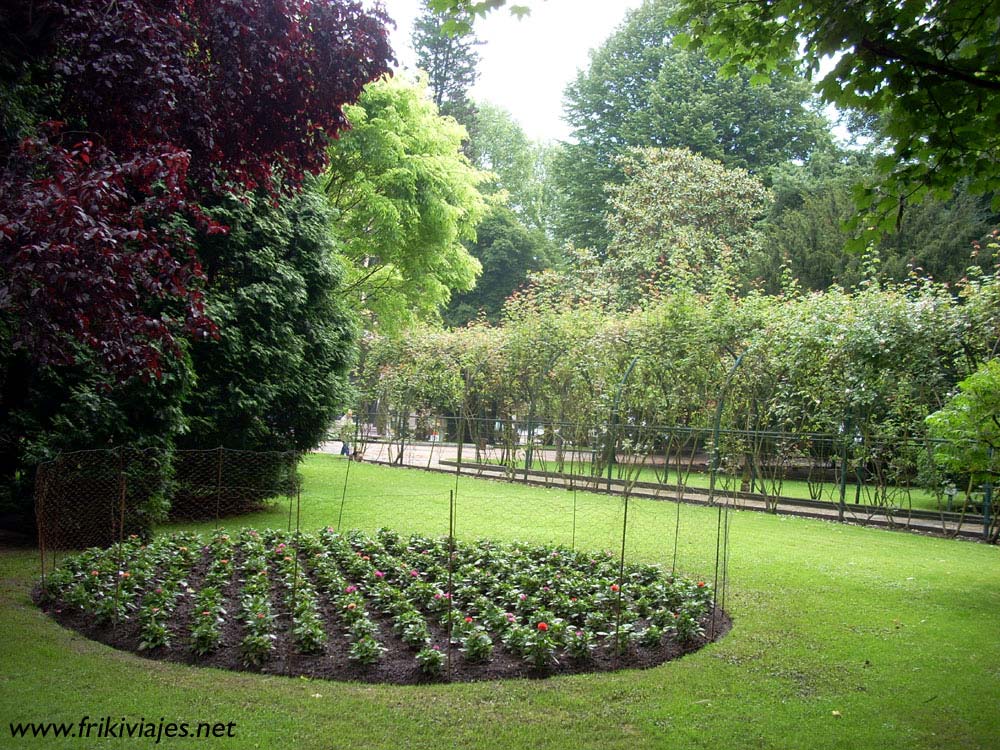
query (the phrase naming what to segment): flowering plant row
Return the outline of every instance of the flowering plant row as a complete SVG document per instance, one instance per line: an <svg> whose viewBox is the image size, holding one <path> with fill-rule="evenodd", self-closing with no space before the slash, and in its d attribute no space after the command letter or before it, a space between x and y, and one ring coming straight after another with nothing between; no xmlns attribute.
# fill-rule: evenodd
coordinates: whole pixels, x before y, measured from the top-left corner
<svg viewBox="0 0 1000 750"><path fill-rule="evenodd" d="M218 530L206 541L188 533L161 538L147 545L134 538L106 550L89 550L67 559L46 582L43 595L53 609L83 611L100 621L137 619L141 650L185 643L194 655L203 657L225 646L236 649L244 666L259 667L272 657L280 640L302 655L323 659L340 647L358 665L378 665L387 651L411 653L415 669L432 676L443 673L450 657L472 666L494 661L499 651L538 670L568 663L579 666L595 659L654 652L672 643L687 647L703 636L713 597L710 585L666 574L656 565L623 564L611 553L486 540L471 542L415 535L404 537L392 530L339 533L329 528L311 534L245 529L233 534ZM190 596L190 615L177 615L183 596Z"/></svg>

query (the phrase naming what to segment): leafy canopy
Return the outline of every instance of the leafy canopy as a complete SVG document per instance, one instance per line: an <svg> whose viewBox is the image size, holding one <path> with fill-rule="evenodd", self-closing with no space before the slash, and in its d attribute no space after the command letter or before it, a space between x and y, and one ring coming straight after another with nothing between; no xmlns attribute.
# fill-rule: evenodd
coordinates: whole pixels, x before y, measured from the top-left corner
<svg viewBox="0 0 1000 750"><path fill-rule="evenodd" d="M819 146L829 144L830 136L823 119L811 109L807 82L793 72L776 73L764 84L752 85L747 72L729 78L720 74L719 65L697 51L683 50L673 42L680 29L672 20L675 0L652 0L628 15L624 24L592 55L590 66L566 89L566 116L577 142L566 145L553 170L559 193L556 222L558 237L603 251L609 238L602 220L606 207L605 184L622 182L624 175L616 160L630 147L686 148L727 165L761 173L790 159L805 159Z"/></svg>
<svg viewBox="0 0 1000 750"><path fill-rule="evenodd" d="M995 0L919 0L887 3L868 0L846 3L829 0L767 0L761 1L679 0L678 22L691 25L684 42L724 61L722 72L736 75L743 67L754 70L754 80L765 81L803 68L815 77L826 57L834 60L833 66L815 85L824 100L846 110L857 110L873 118L891 144L891 152L880 159L883 189L859 192L859 207L873 210L881 222L871 229L891 228L903 203L932 192L943 198L957 181L966 177L973 193L990 190L1000 175L1000 138L996 126L1000 113L1000 47L997 43L1000 3Z"/></svg>
<svg viewBox="0 0 1000 750"><path fill-rule="evenodd" d="M547 164L550 159L551 147L530 140L520 125L507 110L487 102L476 102L474 120L466 150L475 165L491 174L483 186L483 192L505 195L509 206L528 227L543 230L547 225L551 197L546 175Z"/></svg>
<svg viewBox="0 0 1000 750"><path fill-rule="evenodd" d="M935 459L941 466L954 475L970 475L973 481L991 481L1000 476L1000 360L993 359L987 362L958 384L958 391L943 408L926 418L931 435L943 441L935 450Z"/></svg>
<svg viewBox="0 0 1000 750"><path fill-rule="evenodd" d="M474 239L476 227L485 210L485 202L477 187L485 176L460 152L465 130L451 118L441 118L423 83L413 83L399 77L369 84L357 104L345 108L353 127L329 147L330 165L323 189L336 212L334 230L343 242L343 253L350 265L347 281L357 307L371 316L371 327L383 330L399 330L414 319L434 319L455 290L471 289L480 270L479 263L471 256L461 242Z"/></svg>
<svg viewBox="0 0 1000 750"><path fill-rule="evenodd" d="M475 242L469 245L470 252L482 265L482 273L473 289L453 296L444 317L447 324L455 326L463 325L475 319L481 313L491 322L498 322L506 299L526 282L530 272L539 271L551 265L549 241L540 230L526 228L511 210L504 206L493 206L479 226Z"/></svg>
<svg viewBox="0 0 1000 750"><path fill-rule="evenodd" d="M608 222L613 238L607 254L611 275L619 280L627 295L637 302L644 290L635 283L645 279L655 288L686 288L707 292L717 283L728 285L734 283L751 258L761 251L761 238L755 224L767 210L771 196L760 180L741 169L728 169L720 163L683 149L635 149L620 161L626 177L625 183L611 188Z"/></svg>
<svg viewBox="0 0 1000 750"><path fill-rule="evenodd" d="M471 30L473 21L477 17L484 17L489 13L507 5L507 0L428 0L427 5L435 11L446 16L447 20L443 27L444 33L457 34L463 34ZM528 6L519 4L510 4L509 9L510 14L516 17L521 18L529 14L530 10Z"/></svg>

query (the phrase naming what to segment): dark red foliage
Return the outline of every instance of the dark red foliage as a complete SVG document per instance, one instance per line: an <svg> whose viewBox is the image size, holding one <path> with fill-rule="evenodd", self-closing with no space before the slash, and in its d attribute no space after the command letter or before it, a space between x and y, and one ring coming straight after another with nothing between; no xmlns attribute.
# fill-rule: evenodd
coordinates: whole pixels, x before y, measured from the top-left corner
<svg viewBox="0 0 1000 750"><path fill-rule="evenodd" d="M367 82L387 72L391 59L384 14L345 0L15 0L0 7L0 71L17 71L49 94L40 116L65 121L62 137L39 136L6 155L0 185L0 314L14 317L13 346L25 348L39 363L64 363L72 360L73 339L88 344L119 377L159 374L162 355L179 351L176 335L210 332L198 289L201 276L184 216L202 231L220 231L202 220L198 207L212 192L264 187L274 192L299 186L305 175L323 169L326 143L346 126L341 106L355 100Z"/></svg>
<svg viewBox="0 0 1000 750"><path fill-rule="evenodd" d="M340 0L189 0L154 2L147 0L51 0L41 6L63 18L51 41L63 50L54 69L63 84L64 109L115 150L136 148L150 143L169 142L192 151L192 174L203 182L217 176L246 186L269 185L272 171L280 167L282 179L297 184L305 173L322 169L326 142L346 125L340 106L355 100L367 82L387 72L391 56L383 14L366 12L359 3Z"/></svg>
<svg viewBox="0 0 1000 750"><path fill-rule="evenodd" d="M149 146L125 161L86 140L65 148L53 137L26 140L0 179L0 251L5 277L0 289L0 307L17 321L13 345L26 348L39 364L70 364L74 359L70 336L90 347L109 370L123 378L136 373L159 376L162 355L179 350L174 335L181 331L206 337L215 331L205 316L199 286L202 276L185 217L208 233L225 230L203 218L197 207L188 203L184 186L190 155L170 145Z"/></svg>

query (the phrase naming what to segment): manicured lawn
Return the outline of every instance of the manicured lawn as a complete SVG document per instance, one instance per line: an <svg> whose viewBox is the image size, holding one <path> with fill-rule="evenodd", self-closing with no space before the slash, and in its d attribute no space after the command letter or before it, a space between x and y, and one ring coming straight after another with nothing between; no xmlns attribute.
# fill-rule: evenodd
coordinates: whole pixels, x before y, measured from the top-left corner
<svg viewBox="0 0 1000 750"><path fill-rule="evenodd" d="M144 747L153 741L10 740L9 721L79 721L82 716L175 721L235 722L235 738L203 741L162 740L164 747L427 748L467 747L560 748L996 748L1000 729L1000 551L994 547L793 518L733 512L729 607L736 627L725 639L681 660L645 671L488 683L406 687L343 684L224 672L149 661L90 642L55 625L33 607L28 595L39 565L33 550L5 550L0 557L3 584L0 617L0 747ZM461 478L457 497L457 534L465 539L483 535L607 548L620 544L621 500L578 493L573 537L573 493ZM446 533L451 476L359 464L352 466L342 526ZM337 457L313 456L303 466L302 528L337 525L346 464ZM629 550L636 560L672 564L676 504L637 500L630 505ZM713 572L718 513L712 508L680 507L679 569L708 577ZM228 524L287 525L288 506Z"/></svg>

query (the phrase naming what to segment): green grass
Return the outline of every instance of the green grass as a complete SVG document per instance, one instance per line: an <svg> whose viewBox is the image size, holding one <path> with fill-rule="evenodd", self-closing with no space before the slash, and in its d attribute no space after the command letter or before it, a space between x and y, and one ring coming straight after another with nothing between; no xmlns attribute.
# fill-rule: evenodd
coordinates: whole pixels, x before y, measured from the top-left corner
<svg viewBox="0 0 1000 750"><path fill-rule="evenodd" d="M236 723L236 739L161 742L164 747L287 748L787 748L996 748L1000 729L1000 551L995 547L765 514L734 512L731 516L731 569L727 604L736 624L725 639L681 660L644 671L517 681L411 687L344 684L225 672L149 661L87 640L54 624L32 606L28 595L39 565L34 550L3 550L0 561L3 582L0 618L0 747L144 747L153 743L123 740L100 742L29 740L15 746L6 726L12 721L78 721L82 715ZM574 493L463 478L458 485L457 534L461 536L572 542ZM448 491L456 486L453 476L355 463L343 512L344 526L373 529L381 525L430 533L447 531ZM337 523L346 464L336 457L312 456L305 462L301 517L303 529ZM637 559L672 563L675 503L635 500L629 506L629 551ZM713 577L718 514L714 509L680 506L679 568L694 575ZM621 499L577 493L575 544L604 549L620 545ZM288 507L229 523L288 524Z"/></svg>

